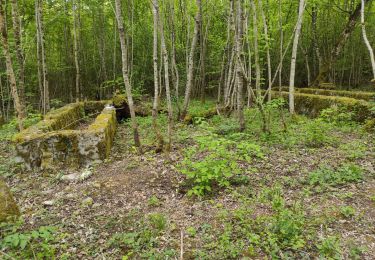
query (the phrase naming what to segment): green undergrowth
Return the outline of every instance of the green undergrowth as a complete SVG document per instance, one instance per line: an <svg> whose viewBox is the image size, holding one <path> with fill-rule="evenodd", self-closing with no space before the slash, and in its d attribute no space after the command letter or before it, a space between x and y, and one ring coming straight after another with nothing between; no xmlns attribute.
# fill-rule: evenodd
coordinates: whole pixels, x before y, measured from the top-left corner
<svg viewBox="0 0 375 260"><path fill-rule="evenodd" d="M260 159L264 158L264 153L259 145L246 141L246 134L238 133L234 133L225 137L221 137L208 129L201 128L202 135L195 137L196 145L185 150L183 160L178 166L179 171L187 177L187 185L192 187L188 190L188 195L192 195L201 196L212 191L214 187L229 187L233 179L244 178L249 174L243 164L251 164L254 158Z"/></svg>
<svg viewBox="0 0 375 260"><path fill-rule="evenodd" d="M123 231L115 234L108 240L107 246L110 248L115 248L120 250L123 255L121 259L167 259L177 257L177 250L173 249L167 249L159 250L161 243L161 237L166 234L167 230L173 229L165 215L161 213L151 213L144 217L132 217L130 220L131 225L125 226Z"/></svg>
<svg viewBox="0 0 375 260"><path fill-rule="evenodd" d="M0 223L0 251L2 252L1 259L55 259L58 250L64 250L64 243L61 242L68 235L58 232L58 228L53 226L41 226L32 230L27 231L22 229L24 223L21 219L15 223ZM60 255L60 259L70 259L64 254Z"/></svg>
<svg viewBox="0 0 375 260"><path fill-rule="evenodd" d="M324 166L310 173L306 182L317 191L323 191L331 187L335 187L344 185L352 183L358 183L364 179L364 174L362 169L358 166L354 164L345 164L340 167L335 169L330 167Z"/></svg>

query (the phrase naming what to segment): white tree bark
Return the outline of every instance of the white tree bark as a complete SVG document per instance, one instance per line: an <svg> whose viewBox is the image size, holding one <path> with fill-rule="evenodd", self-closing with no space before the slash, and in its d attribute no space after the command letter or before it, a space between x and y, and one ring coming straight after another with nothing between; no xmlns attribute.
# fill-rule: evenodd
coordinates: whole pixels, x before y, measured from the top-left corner
<svg viewBox="0 0 375 260"><path fill-rule="evenodd" d="M48 73L48 69L46 61L46 55L44 38L43 17L43 1L41 0L37 0L37 3L38 2L36 11L37 13L36 17L37 19L37 37L39 38L40 50L41 66L42 70L43 88L43 114L46 114L48 110L49 112L50 107L49 92Z"/></svg>
<svg viewBox="0 0 375 260"><path fill-rule="evenodd" d="M299 39L303 20L303 16L305 8L305 0L300 0L299 3L299 11L297 24L295 33L294 38L292 50L291 65L290 73L289 92L289 109L291 114L295 113L294 95L295 89L295 78L296 62L298 47Z"/></svg>
<svg viewBox="0 0 375 260"><path fill-rule="evenodd" d="M239 120L240 130L241 132L245 130L245 124L243 108L243 88L244 82L243 78L241 65L242 59L241 60L243 53L242 54L243 38L243 21L242 4L242 0L237 0L237 8L236 19L237 31L235 40L236 56L236 71L237 93L237 108Z"/></svg>
<svg viewBox="0 0 375 260"><path fill-rule="evenodd" d="M79 58L78 41L79 37L77 16L76 11L77 13L77 8L78 8L75 2L75 0L72 1L73 15L73 25L74 51L74 55L76 74L75 86L76 90L76 102L78 102L80 98L80 69Z"/></svg>
<svg viewBox="0 0 375 260"><path fill-rule="evenodd" d="M168 111L168 143L166 149L169 152L171 148L172 143L172 139L173 117L173 111L172 104L170 87L169 74L169 57L166 45L164 31L164 26L163 21L160 15L158 7L158 0L153 0L156 4L155 8L156 8L159 24L160 35L161 39L161 45L164 67L164 74L166 94Z"/></svg>
<svg viewBox="0 0 375 260"><path fill-rule="evenodd" d="M164 142L162 134L160 132L159 125L158 127L157 121L159 102L159 83L158 60L158 22L159 24L158 17L158 2L157 0L153 0L151 4L152 8L153 16L153 61L154 83L154 95L152 115L153 119L153 126L156 136L158 144L157 151L158 152L162 150L164 145Z"/></svg>
<svg viewBox="0 0 375 260"><path fill-rule="evenodd" d="M361 16L362 32L363 38L366 45L368 49L370 55L371 65L372 65L373 79L375 79L375 62L374 53L371 45L369 41L366 33L365 22L365 1L363 0L361 0Z"/></svg>
<svg viewBox="0 0 375 260"><path fill-rule="evenodd" d="M260 7L263 22L265 39L266 43L267 64L268 80L268 101L271 101L272 95L271 97L272 79L272 70L271 63L270 48L270 44L268 32L268 27L266 17L264 13L263 7L262 0L259 0L259 9Z"/></svg>
<svg viewBox="0 0 375 260"><path fill-rule="evenodd" d="M14 103L15 110L17 114L19 129L23 131L23 123L25 116L21 102L18 94L17 83L13 67L13 65L9 48L8 37L5 22L5 16L3 6L3 2L4 1L0 0L0 22L1 40L3 52L5 59L7 73L9 80L11 89L11 93Z"/></svg>
<svg viewBox="0 0 375 260"><path fill-rule="evenodd" d="M122 55L122 70L123 78L126 90L127 98L128 103L131 116L133 132L135 145L137 148L141 146L139 137L138 126L135 113L133 97L132 96L132 88L130 83L128 69L128 65L127 48L125 40L125 33L123 17L122 18L121 0L115 0L115 6L116 14L117 26L119 33L120 42Z"/></svg>
<svg viewBox="0 0 375 260"><path fill-rule="evenodd" d="M200 11L198 11L195 18L195 22L193 40L192 40L190 52L188 60L188 65L187 80L186 85L184 102L181 115L181 119L182 119L186 116L191 94L193 81L194 63L194 56L198 40L200 24L201 22L201 15ZM201 6L201 0L196 0L197 7ZM198 10L200 10L199 7Z"/></svg>

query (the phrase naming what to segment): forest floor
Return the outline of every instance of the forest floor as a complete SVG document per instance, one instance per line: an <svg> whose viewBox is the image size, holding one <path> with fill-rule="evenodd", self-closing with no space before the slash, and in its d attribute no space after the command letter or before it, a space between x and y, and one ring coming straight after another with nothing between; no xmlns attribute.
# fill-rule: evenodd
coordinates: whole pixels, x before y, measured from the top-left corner
<svg viewBox="0 0 375 260"><path fill-rule="evenodd" d="M183 253L184 259L263 259L267 258L296 259L325 258L342 259L372 259L375 254L375 148L374 135L364 132L360 125L350 122L342 122L302 117L286 118L288 129L284 132L277 112L272 118L271 134L262 134L260 118L255 110L247 110L246 115L248 129L243 133L238 133L236 119L217 116L210 119L198 119L193 125L176 124L172 151L168 154L154 152L155 137L150 116L139 119L144 152L140 155L133 146L132 131L128 122L119 124L112 153L109 159L103 163L79 171L60 169L26 172L9 160L13 152L8 142L1 142L0 175L4 176L21 208L23 218L16 224L3 224L0 228L0 259L51 258L55 256L60 259L176 259ZM207 174L220 175L208 189L203 182L192 177L191 172ZM164 134L166 126L166 119L163 114L159 119ZM229 166L217 162L229 159L236 163ZM202 196L189 195L193 190ZM21 240L27 240L21 247Z"/></svg>

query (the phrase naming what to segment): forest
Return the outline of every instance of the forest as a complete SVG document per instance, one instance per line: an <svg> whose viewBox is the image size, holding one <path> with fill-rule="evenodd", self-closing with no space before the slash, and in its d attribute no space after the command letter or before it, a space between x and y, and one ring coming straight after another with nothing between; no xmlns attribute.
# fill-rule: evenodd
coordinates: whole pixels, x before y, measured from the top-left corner
<svg viewBox="0 0 375 260"><path fill-rule="evenodd" d="M375 2L370 0L0 0L0 259L313 259L375 259Z"/></svg>

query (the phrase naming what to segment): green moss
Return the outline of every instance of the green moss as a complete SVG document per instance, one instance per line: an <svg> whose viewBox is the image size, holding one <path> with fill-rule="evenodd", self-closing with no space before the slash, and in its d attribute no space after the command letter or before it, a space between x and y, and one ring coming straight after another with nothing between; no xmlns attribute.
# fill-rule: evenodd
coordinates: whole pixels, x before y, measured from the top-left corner
<svg viewBox="0 0 375 260"><path fill-rule="evenodd" d="M76 130L68 129L80 121L84 114L84 108L88 111L102 110L104 106L109 101L91 102L71 104L52 112L45 116L45 119L34 126L16 135L14 138L16 144L17 160L24 163L29 168L34 168L38 167L47 168L54 166L60 162L70 166L79 166L90 162L91 160L104 159L108 157L112 144L116 127L115 109L105 109L86 130Z"/></svg>
<svg viewBox="0 0 375 260"><path fill-rule="evenodd" d="M368 102L361 100L350 98L344 97L328 96L308 94L299 93L295 93L295 108L297 113L305 114L309 115L313 117L317 117L323 109L328 108L332 106L339 106L344 108L349 111L353 112L354 116L353 119L359 122L364 122L366 119L373 118L373 114L371 112L372 105ZM279 92L273 91L272 94L275 97L282 97L288 100L289 92Z"/></svg>
<svg viewBox="0 0 375 260"><path fill-rule="evenodd" d="M6 185L4 181L0 178L0 223L5 221L10 217L16 217L20 215L20 212L18 207L9 189Z"/></svg>
<svg viewBox="0 0 375 260"><path fill-rule="evenodd" d="M323 89L335 89L336 87L334 83L331 83L328 82L324 83L320 83L319 87Z"/></svg>
<svg viewBox="0 0 375 260"><path fill-rule="evenodd" d="M127 103L127 99L125 94L116 94L113 98L113 105L116 107L123 107L121 106L125 103Z"/></svg>
<svg viewBox="0 0 375 260"><path fill-rule="evenodd" d="M369 92L349 91L341 91L333 90L319 89L305 88L296 89L298 93L313 94L317 95L336 96L347 97L351 98L360 99L368 101L375 100L375 93Z"/></svg>
<svg viewBox="0 0 375 260"><path fill-rule="evenodd" d="M104 159L108 157L110 153L110 150L113 144L113 139L115 134L117 121L116 120L116 113L114 109L104 109L102 113L97 117L94 123L89 126L88 131L90 131L96 133L100 133L104 134L102 141L98 144L101 146L99 150L101 160L102 159Z"/></svg>

